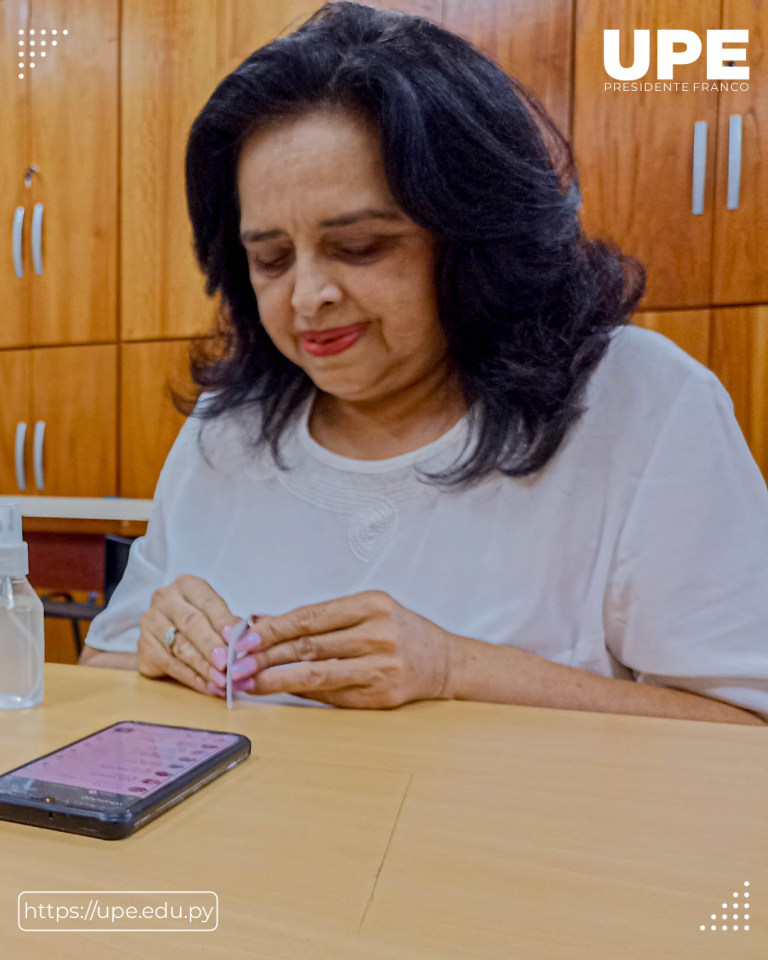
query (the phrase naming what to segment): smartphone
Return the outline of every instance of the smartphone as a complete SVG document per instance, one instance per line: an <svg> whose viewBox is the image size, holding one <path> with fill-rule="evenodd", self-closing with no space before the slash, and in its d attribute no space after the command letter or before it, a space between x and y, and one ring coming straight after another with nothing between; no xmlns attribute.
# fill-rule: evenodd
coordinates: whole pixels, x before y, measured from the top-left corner
<svg viewBox="0 0 768 960"><path fill-rule="evenodd" d="M16 768L0 776L0 819L105 839L124 839L248 757L251 749L251 740L239 734L135 721L121 721Z"/></svg>

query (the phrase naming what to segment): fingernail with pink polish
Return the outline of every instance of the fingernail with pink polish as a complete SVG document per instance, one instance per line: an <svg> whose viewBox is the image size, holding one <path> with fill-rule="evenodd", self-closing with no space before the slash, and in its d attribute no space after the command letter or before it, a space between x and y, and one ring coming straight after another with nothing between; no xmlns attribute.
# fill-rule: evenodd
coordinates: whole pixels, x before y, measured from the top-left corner
<svg viewBox="0 0 768 960"><path fill-rule="evenodd" d="M226 686L226 677L224 673L222 673L214 668L210 668L209 672L211 680L220 687L225 688Z"/></svg>
<svg viewBox="0 0 768 960"><path fill-rule="evenodd" d="M238 678L238 679L253 673L257 667L256 659L252 657L245 657L234 664L232 668L232 675L233 679Z"/></svg>
<svg viewBox="0 0 768 960"><path fill-rule="evenodd" d="M252 690L255 688L256 679L252 677L247 679L241 679L233 682L233 689L245 691Z"/></svg>
<svg viewBox="0 0 768 960"><path fill-rule="evenodd" d="M233 629L233 625L227 625L222 630L222 635L225 641L228 643Z"/></svg>
<svg viewBox="0 0 768 960"><path fill-rule="evenodd" d="M261 637L256 634L248 634L236 642L235 649L238 654L243 653L248 653L259 648L261 644Z"/></svg>
<svg viewBox="0 0 768 960"><path fill-rule="evenodd" d="M218 668L223 670L227 665L227 648L223 647L219 647L213 649L211 657L214 663Z"/></svg>
<svg viewBox="0 0 768 960"><path fill-rule="evenodd" d="M209 682L206 689L211 694L216 695L221 697L225 696L225 692L223 691L214 684Z"/></svg>

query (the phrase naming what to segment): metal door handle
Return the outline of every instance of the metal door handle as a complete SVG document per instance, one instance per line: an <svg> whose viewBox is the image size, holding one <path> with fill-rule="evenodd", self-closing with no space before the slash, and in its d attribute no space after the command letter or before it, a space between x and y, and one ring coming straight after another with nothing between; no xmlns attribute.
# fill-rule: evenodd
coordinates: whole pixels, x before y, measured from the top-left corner
<svg viewBox="0 0 768 960"><path fill-rule="evenodd" d="M17 423L15 439L15 466L17 486L22 491L26 489L25 474L25 448L27 425L25 421Z"/></svg>
<svg viewBox="0 0 768 960"><path fill-rule="evenodd" d="M23 225L25 213L25 209L22 205L15 209L12 232L12 244L14 268L15 274L17 278L23 278L24 273L23 266L23 253L22 249Z"/></svg>
<svg viewBox="0 0 768 960"><path fill-rule="evenodd" d="M43 203L38 203L34 205L32 224L32 249L34 270L37 275L42 275L43 271L42 244Z"/></svg>
<svg viewBox="0 0 768 960"><path fill-rule="evenodd" d="M729 143L728 166L727 209L736 211L739 207L742 141L742 117L738 115L731 115L729 119Z"/></svg>
<svg viewBox="0 0 768 960"><path fill-rule="evenodd" d="M45 421L38 421L35 425L33 444L33 455L35 479L36 486L38 490L44 489L43 446L44 448Z"/></svg>
<svg viewBox="0 0 768 960"><path fill-rule="evenodd" d="M707 133L707 124L704 120L694 123L693 166L692 213L696 215L704 214L704 206L706 171Z"/></svg>

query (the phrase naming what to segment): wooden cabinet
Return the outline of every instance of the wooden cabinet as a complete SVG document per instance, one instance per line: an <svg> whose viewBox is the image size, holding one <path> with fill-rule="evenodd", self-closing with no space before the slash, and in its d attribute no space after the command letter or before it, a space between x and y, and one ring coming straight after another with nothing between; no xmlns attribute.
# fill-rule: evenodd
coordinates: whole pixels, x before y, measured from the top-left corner
<svg viewBox="0 0 768 960"><path fill-rule="evenodd" d="M754 457L763 472L764 477L768 478L768 305L753 307L725 308L713 310L712 368L721 380L732 398L735 412Z"/></svg>
<svg viewBox="0 0 768 960"><path fill-rule="evenodd" d="M117 126L118 0L35 0L34 5L16 0L0 2L0 103L0 170L4 189L0 199L0 214L4 225L0 235L0 314L0 346L82 343L115 339L117 330Z"/></svg>
<svg viewBox="0 0 768 960"><path fill-rule="evenodd" d="M18 276L20 261L29 232L32 209L24 182L24 172L29 160L29 109L28 86L20 76L19 59L16 55L21 31L27 33L29 18L29 0L4 0L0 4L0 77L0 124L0 215L2 222L0 233L0 347L26 345L29 340L29 303L31 264L28 259L22 276Z"/></svg>
<svg viewBox="0 0 768 960"><path fill-rule="evenodd" d="M204 292L204 278L195 260L191 227L186 208L184 156L190 126L216 86L216 0L198 0L193 4L179 4L170 0L123 0L121 46L121 282L120 299L121 333L122 340L190 336L208 331L214 311Z"/></svg>
<svg viewBox="0 0 768 960"><path fill-rule="evenodd" d="M5 395L0 411L0 493L55 496L104 496L117 494L117 349L116 345L90 345L0 352L0 374ZM27 425L24 441L17 456L17 436L19 423Z"/></svg>
<svg viewBox="0 0 768 960"><path fill-rule="evenodd" d="M714 198L714 163L718 94L693 89L694 82L706 81L706 57L676 69L675 79L689 81L688 92L604 90L605 82L614 82L604 69L604 30L621 30L621 65L630 67L634 58L633 31L637 28L651 31L651 60L649 72L640 82L656 82L655 38L657 29L687 29L706 39L706 31L720 23L720 0L679 0L674 4L647 4L640 0L577 0L574 129L574 150L580 177L583 202L582 219L588 233L614 238L624 252L640 259L649 271L643 306L661 309L709 305ZM692 186L694 123L707 123L708 159L704 188L704 212L700 215L692 213Z"/></svg>
<svg viewBox="0 0 768 960"><path fill-rule="evenodd" d="M167 391L168 386L187 390L191 384L189 373L189 340L134 343L121 344L120 435L120 493L124 497L152 498L159 475L167 455L185 419L174 409Z"/></svg>
<svg viewBox="0 0 768 960"><path fill-rule="evenodd" d="M634 318L636 325L653 330L667 337L705 366L711 366L711 311L706 309L691 311L672 311L664 313L655 313L649 312L636 314Z"/></svg>
<svg viewBox="0 0 768 960"><path fill-rule="evenodd" d="M656 331L668 337L715 373L724 385L734 403L734 412L754 457L764 476L768 478L768 305L753 307L738 307L691 311L649 312L635 315L636 324Z"/></svg>
<svg viewBox="0 0 768 960"><path fill-rule="evenodd" d="M115 340L117 317L117 240L118 0L33 0L29 42L36 42L35 67L28 70L33 122L30 126L30 162L40 168L32 179L31 203L42 205L42 275L31 277L31 343L36 344L63 344ZM41 45L44 41L48 52L44 59Z"/></svg>
<svg viewBox="0 0 768 960"><path fill-rule="evenodd" d="M494 61L509 75L514 77L535 93L565 136L570 137L570 117L572 45L572 0L445 0L444 26L469 40Z"/></svg>
<svg viewBox="0 0 768 960"><path fill-rule="evenodd" d="M40 492L50 496L101 496L117 494L117 345L89 345L32 350L32 376L33 418L36 423L45 422L43 456L44 488Z"/></svg>
<svg viewBox="0 0 768 960"><path fill-rule="evenodd" d="M25 452L32 435L31 418L32 403L31 390L31 350L9 350L0 352L0 382L3 394L0 404L0 495L10 495L18 493L31 494L34 486L30 476L26 474Z"/></svg>
<svg viewBox="0 0 768 960"><path fill-rule="evenodd" d="M768 300L768 176L765 171L768 158L768 4L754 0L723 0L723 29L748 29L747 61L750 65L749 91L721 91L719 104L712 300L714 304L754 303ZM728 176L734 179L739 176L738 206L728 209ZM741 138L740 161L731 156L731 145L735 150L740 131Z"/></svg>
<svg viewBox="0 0 768 960"><path fill-rule="evenodd" d="M640 0L577 0L574 148L582 185L584 225L589 232L609 236L648 267L648 284L643 307L660 309L757 302L768 299L768 269L764 253L768 245L768 185L763 168L768 150L768 88L764 49L768 38L768 5L744 0L725 0L721 10L720 0L681 0L674 4L658 4L651 8ZM633 32L637 27L651 32L650 70L635 84L656 83L656 30L683 29L697 33L705 47L696 63L675 66L674 82L688 82L688 90L604 90L605 82L614 82L603 66L603 30L621 30L621 65L631 66L634 56ZM722 24L723 29L749 29L746 64L750 69L748 89L712 90L717 81L707 81L706 31ZM694 124L707 136L698 145L703 171L700 212L694 212ZM740 170L739 208L729 210L729 176L734 179ZM741 160L734 153L741 132Z"/></svg>

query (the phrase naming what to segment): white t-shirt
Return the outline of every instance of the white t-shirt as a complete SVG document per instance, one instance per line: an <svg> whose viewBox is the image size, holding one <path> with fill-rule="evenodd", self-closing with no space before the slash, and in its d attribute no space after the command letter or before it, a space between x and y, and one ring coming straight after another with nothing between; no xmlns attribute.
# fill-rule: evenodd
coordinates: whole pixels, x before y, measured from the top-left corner
<svg viewBox="0 0 768 960"><path fill-rule="evenodd" d="M207 424L202 438L211 466L199 454L196 440L202 421L191 416L181 430L162 470L146 535L133 543L127 569L106 610L93 621L86 643L101 650L135 651L141 614L150 604L152 591L186 572L204 578L224 599L236 616L273 613L374 588L452 632L497 644L511 644L556 662L604 675L689 690L768 716L768 490L734 417L732 401L716 376L663 336L631 325L614 330L610 347L592 375L585 398L588 409L545 468L534 476L516 479L497 474L465 491L445 491L421 482L415 464L432 471L456 460L467 432L466 418L435 442L415 452L378 462L347 459L319 446L308 433L309 402L282 443L287 471L276 468L268 451L246 453L241 412Z"/></svg>

